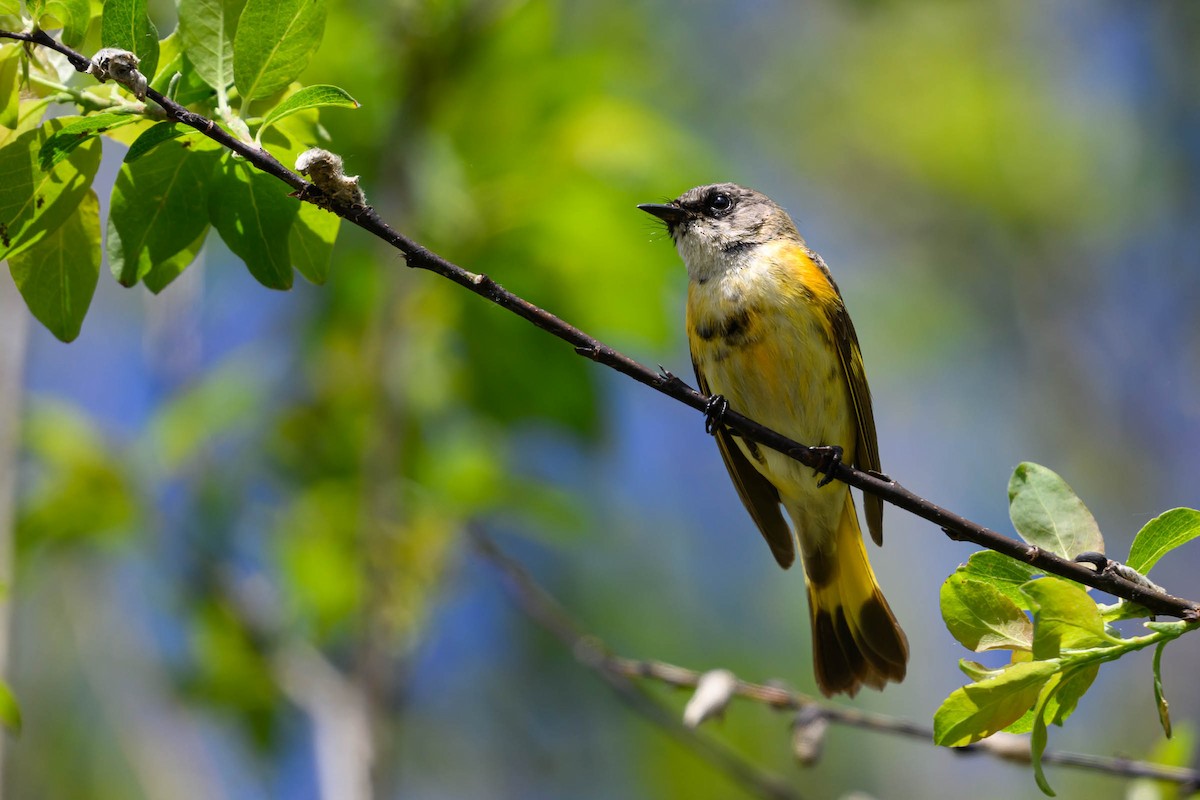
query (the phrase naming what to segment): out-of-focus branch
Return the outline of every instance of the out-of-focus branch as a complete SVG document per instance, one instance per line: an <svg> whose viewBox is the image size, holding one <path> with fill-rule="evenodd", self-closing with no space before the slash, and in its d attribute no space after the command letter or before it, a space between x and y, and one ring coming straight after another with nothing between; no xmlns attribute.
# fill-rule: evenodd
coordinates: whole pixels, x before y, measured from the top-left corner
<svg viewBox="0 0 1200 800"><path fill-rule="evenodd" d="M162 107L168 118L192 127L295 189L297 196L328 209L391 245L403 254L408 266L433 272L511 312L573 346L577 353L611 368L703 413L709 408L711 399L664 370L655 371L623 354L554 315L507 290L486 275L473 273L451 262L390 227L369 205L328 195L287 168L265 150L231 136L210 119L190 111L151 88L145 96ZM952 539L968 541L1029 564L1045 572L1073 580L1143 606L1152 614L1200 620L1200 602L1184 599L1128 580L1114 570L1095 571L1090 565L1078 563L991 530L923 498L888 477L825 458L822 453L786 437L730 409L722 416L721 423L742 437L768 447L934 523ZM0 36L49 47L65 55L79 72L89 72L92 61L41 31L23 34L0 30Z"/></svg>
<svg viewBox="0 0 1200 800"><path fill-rule="evenodd" d="M610 685L618 684L633 689L630 680L652 680L678 688L695 690L704 678L704 673L663 662L635 660L611 654L600 639L583 631L556 599L534 581L525 568L509 556L489 537L474 527L470 532L475 549L500 571L515 605L533 621L549 632L574 654L578 661L593 670ZM782 711L797 714L797 725L811 726L819 721L916 739L928 745L933 743L933 729L902 719L830 703L780 686L759 684L736 680L730 687L732 695ZM1078 768L1125 778L1145 778L1178 784L1187 792L1200 790L1200 771L1123 758L1116 758L1047 750L1042 757L1042 763ZM1028 739L1013 735L997 734L980 742L953 749L956 754L983 755L1027 765L1031 759Z"/></svg>
<svg viewBox="0 0 1200 800"><path fill-rule="evenodd" d="M473 525L468 530L476 550L499 569L515 603L522 611L569 649L580 662L593 669L625 704L691 750L704 761L724 773L754 796L764 798L800 800L800 794L777 777L764 772L727 747L683 725L673 712L643 691L627 676L607 665L611 657L600 642L583 631L556 600L535 583L522 566L501 550L493 540Z"/></svg>
<svg viewBox="0 0 1200 800"><path fill-rule="evenodd" d="M23 369L29 324L27 314L23 312L21 299L8 274L0 275L0 680L7 677L11 608L7 595L12 588L15 515L15 495L20 423L23 389ZM0 787L3 787L5 737L0 737Z"/></svg>

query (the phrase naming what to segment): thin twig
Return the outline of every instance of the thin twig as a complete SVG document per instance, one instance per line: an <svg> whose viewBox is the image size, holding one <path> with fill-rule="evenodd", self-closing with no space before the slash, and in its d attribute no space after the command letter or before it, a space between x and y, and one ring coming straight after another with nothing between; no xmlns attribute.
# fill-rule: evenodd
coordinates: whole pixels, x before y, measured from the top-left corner
<svg viewBox="0 0 1200 800"><path fill-rule="evenodd" d="M583 631L557 600L538 584L520 564L507 554L488 535L473 527L469 533L476 550L501 571L513 601L530 619L549 632L574 654L579 662L595 671L611 685L615 679L632 680L654 680L676 688L695 689L702 676L701 672L659 661L645 661L612 655L600 639ZM930 744L934 741L933 729L903 719L830 703L777 685L767 685L738 680L733 693L737 696L782 712L812 711L829 722L865 730L911 738ZM1042 755L1043 763L1082 769L1130 779L1145 778L1178 784L1188 792L1200 789L1200 771L1130 759L1047 750ZM1031 760L1028 740L1021 737L998 734L980 742L952 749L957 754L985 755L1027 765Z"/></svg>
<svg viewBox="0 0 1200 800"><path fill-rule="evenodd" d="M561 319L503 288L487 275L473 273L432 252L387 225L371 207L333 201L263 150L233 137L208 118L191 112L151 88L146 96L163 107L169 118L190 126L294 188L299 197L324 207L393 246L403 254L408 266L433 272L517 315L573 346L578 354L616 370L696 410L704 412L710 399L667 371L654 371ZM822 455L730 409L722 417L723 424L743 437L776 450L804 464L934 523L951 539L973 543L1031 565L1043 571L1073 580L1141 605L1152 614L1200 621L1200 603L1133 583L1113 571L1101 572L999 533L922 498L885 475L863 471L843 462L831 462ZM86 72L90 62L85 56L59 43L40 30L29 34L0 31L0 38L10 38L46 46L64 54L78 71Z"/></svg>

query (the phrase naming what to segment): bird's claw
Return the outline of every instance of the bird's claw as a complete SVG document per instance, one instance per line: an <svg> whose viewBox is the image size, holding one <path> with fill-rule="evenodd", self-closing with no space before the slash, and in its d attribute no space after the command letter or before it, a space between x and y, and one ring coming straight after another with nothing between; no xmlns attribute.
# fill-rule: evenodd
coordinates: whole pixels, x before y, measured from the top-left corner
<svg viewBox="0 0 1200 800"><path fill-rule="evenodd" d="M728 409L729 405L727 400L721 395L717 394L709 397L704 410L706 420L705 429L706 433L710 435L715 435L722 423L723 418Z"/></svg>
<svg viewBox="0 0 1200 800"><path fill-rule="evenodd" d="M827 445L810 448L820 457L820 464L814 469L814 474L825 473L816 486L822 488L834 480L832 473L836 466L842 462L843 447L835 445Z"/></svg>

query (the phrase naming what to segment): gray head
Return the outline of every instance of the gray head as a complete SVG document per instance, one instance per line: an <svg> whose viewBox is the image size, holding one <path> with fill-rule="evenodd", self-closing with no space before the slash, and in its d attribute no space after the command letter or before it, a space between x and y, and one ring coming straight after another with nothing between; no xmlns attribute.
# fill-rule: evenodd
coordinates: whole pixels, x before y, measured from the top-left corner
<svg viewBox="0 0 1200 800"><path fill-rule="evenodd" d="M638 207L664 221L680 253L693 277L703 278L735 268L759 246L783 239L799 242L803 241L790 217L781 207L764 194L734 183L720 183L692 188L668 204L643 204Z"/></svg>

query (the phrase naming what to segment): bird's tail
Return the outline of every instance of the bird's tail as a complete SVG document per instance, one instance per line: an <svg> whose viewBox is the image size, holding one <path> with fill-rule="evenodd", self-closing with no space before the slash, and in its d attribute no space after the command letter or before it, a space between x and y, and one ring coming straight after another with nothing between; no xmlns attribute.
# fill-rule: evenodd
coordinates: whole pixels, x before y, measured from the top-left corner
<svg viewBox="0 0 1200 800"><path fill-rule="evenodd" d="M827 697L841 692L853 696L863 684L881 690L888 681L900 682L905 678L908 655L907 640L882 593L868 560L851 494L847 490L845 505L832 541L820 549L803 555L812 623L815 676L820 689Z"/></svg>

